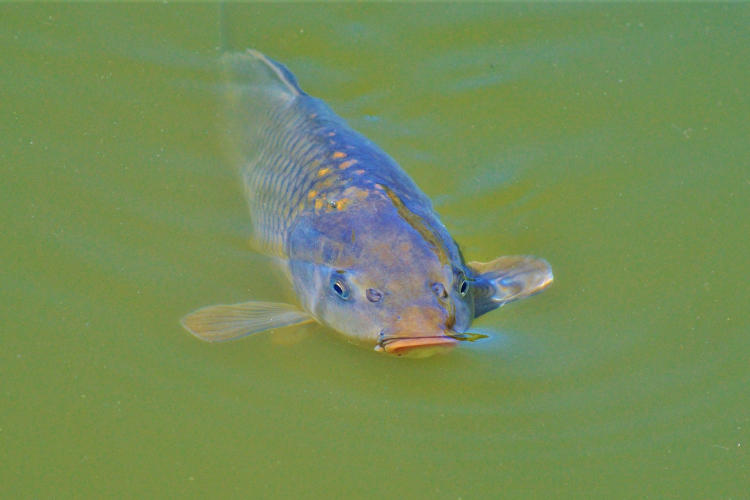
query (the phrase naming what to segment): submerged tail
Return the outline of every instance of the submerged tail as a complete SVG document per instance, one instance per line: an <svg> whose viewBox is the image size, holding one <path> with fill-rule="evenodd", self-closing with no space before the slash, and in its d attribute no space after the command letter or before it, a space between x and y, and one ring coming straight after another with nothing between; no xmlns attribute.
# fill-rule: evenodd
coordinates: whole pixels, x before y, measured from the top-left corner
<svg viewBox="0 0 750 500"><path fill-rule="evenodd" d="M286 100L308 95L299 86L296 78L286 67L255 50L249 49L245 52L224 54L221 59L226 81L235 87L240 87L246 92L251 92L261 94L267 94L267 97L278 97Z"/></svg>
<svg viewBox="0 0 750 500"><path fill-rule="evenodd" d="M290 93L296 97L308 95L300 88L296 78L285 66L267 57L261 53L253 49L248 49L246 53L233 54L233 57L239 64L233 67L236 76L243 76L242 71L245 71L252 66L261 66L262 69L269 71L269 76L273 79L274 75L278 81L286 86ZM254 65L248 64L248 61L257 61Z"/></svg>

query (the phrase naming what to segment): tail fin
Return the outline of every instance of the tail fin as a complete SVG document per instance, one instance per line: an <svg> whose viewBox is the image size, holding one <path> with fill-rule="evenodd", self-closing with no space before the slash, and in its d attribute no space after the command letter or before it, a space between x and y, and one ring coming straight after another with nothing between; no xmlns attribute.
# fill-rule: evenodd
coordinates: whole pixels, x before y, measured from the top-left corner
<svg viewBox="0 0 750 500"><path fill-rule="evenodd" d="M243 53L227 53L221 59L227 81L237 85L249 85L259 90L264 88L268 91L273 89L277 92L287 93L290 97L308 96L299 86L296 78L286 67L255 50L249 49Z"/></svg>

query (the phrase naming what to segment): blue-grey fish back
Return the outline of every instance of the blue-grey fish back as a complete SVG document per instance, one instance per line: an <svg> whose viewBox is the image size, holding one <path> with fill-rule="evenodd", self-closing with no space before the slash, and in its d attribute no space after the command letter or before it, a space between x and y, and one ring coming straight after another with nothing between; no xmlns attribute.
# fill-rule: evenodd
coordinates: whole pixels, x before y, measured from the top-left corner
<svg viewBox="0 0 750 500"><path fill-rule="evenodd" d="M223 61L227 78L227 137L230 149L241 168L254 228L253 236L256 247L267 254L285 257L285 243L289 229L298 215L319 205L325 194L367 184L379 183L389 187L411 211L423 218L444 238L451 238L432 209L432 204L402 169L383 151L363 136L352 129L322 101L310 96L300 89L295 77L283 66L253 50L244 53L224 55Z"/></svg>

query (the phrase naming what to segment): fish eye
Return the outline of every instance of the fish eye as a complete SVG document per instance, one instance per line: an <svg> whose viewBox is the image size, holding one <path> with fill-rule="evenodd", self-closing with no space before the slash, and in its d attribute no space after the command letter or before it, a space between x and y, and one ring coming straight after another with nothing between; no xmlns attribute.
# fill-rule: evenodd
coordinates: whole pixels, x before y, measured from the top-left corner
<svg viewBox="0 0 750 500"><path fill-rule="evenodd" d="M462 297L467 295L468 290L469 286L467 281L466 280L462 280L459 290Z"/></svg>
<svg viewBox="0 0 750 500"><path fill-rule="evenodd" d="M339 278L332 276L331 281L331 287L336 294L343 299L349 299L349 290L345 282Z"/></svg>
<svg viewBox="0 0 750 500"><path fill-rule="evenodd" d="M382 298L382 293L377 290L373 289L367 289L366 292L366 296L369 301L373 302L377 302L381 300Z"/></svg>

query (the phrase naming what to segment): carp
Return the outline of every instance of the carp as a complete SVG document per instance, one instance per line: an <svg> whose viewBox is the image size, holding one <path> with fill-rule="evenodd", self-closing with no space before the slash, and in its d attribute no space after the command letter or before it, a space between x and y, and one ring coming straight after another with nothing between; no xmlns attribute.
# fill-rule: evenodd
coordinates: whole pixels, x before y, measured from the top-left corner
<svg viewBox="0 0 750 500"><path fill-rule="evenodd" d="M202 340L214 342L232 340L263 331L316 321L361 344L372 346L377 351L399 356L424 357L452 350L466 334L472 320L509 302L530 296L547 288L554 281L550 266L545 260L528 256L505 256L486 263L465 262L458 245L442 223L431 202L401 167L386 152L350 127L321 100L304 93L289 69L256 51L223 55L222 62L226 77L226 136L230 157L240 169L253 226L252 244L279 265L295 291L298 304L259 302L203 307L180 320L184 328Z"/></svg>

